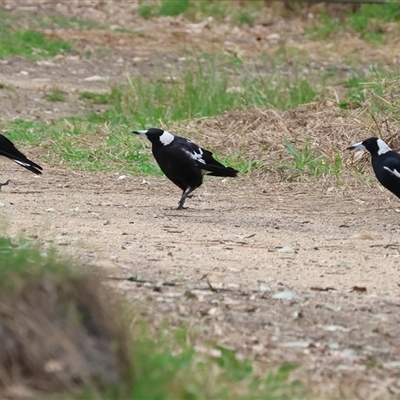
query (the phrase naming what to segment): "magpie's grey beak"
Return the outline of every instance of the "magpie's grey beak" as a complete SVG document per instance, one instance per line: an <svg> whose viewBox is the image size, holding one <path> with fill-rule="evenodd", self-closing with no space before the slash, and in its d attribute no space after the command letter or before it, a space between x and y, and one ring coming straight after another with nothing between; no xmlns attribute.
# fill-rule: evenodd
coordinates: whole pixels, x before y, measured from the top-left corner
<svg viewBox="0 0 400 400"><path fill-rule="evenodd" d="M141 136L147 137L147 130L135 130L131 132L137 134Z"/></svg>
<svg viewBox="0 0 400 400"><path fill-rule="evenodd" d="M348 147L347 150L366 150L366 147L361 143L363 142L360 142L356 143Z"/></svg>

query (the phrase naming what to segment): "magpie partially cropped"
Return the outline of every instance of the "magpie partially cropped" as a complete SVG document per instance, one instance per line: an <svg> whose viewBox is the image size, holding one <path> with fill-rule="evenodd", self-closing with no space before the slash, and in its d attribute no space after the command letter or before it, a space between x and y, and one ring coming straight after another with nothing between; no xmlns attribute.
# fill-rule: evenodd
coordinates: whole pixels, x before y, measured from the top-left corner
<svg viewBox="0 0 400 400"><path fill-rule="evenodd" d="M42 174L41 173L42 167L28 159L24 154L19 151L9 139L4 136L0 134L0 156L11 160L21 166L38 175ZM10 181L9 179L4 183L0 183L0 191L3 186L7 185Z"/></svg>
<svg viewBox="0 0 400 400"><path fill-rule="evenodd" d="M146 137L152 144L152 152L154 157L161 169L168 178L183 191L182 195L178 204L178 210L183 209L186 198L197 188L203 183L203 175L226 177L236 177L239 171L232 168L224 166L213 158L213 153L198 146L190 140L182 137L176 136L166 131L156 128L149 128L151 129L133 131L133 133Z"/></svg>
<svg viewBox="0 0 400 400"><path fill-rule="evenodd" d="M392 150L382 139L376 137L372 137L360 142L356 143L346 148L349 150L368 150L371 154L371 161L373 169L378 180L383 186L395 195L400 198L400 155Z"/></svg>

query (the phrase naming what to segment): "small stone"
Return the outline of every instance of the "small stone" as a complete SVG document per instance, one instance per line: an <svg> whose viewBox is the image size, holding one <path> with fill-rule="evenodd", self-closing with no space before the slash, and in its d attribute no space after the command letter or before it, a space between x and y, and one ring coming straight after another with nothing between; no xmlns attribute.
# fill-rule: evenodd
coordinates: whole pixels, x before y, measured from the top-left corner
<svg viewBox="0 0 400 400"><path fill-rule="evenodd" d="M97 75L93 75L95 76L91 76L83 79L86 81L89 82L103 81L107 80L107 78Z"/></svg>
<svg viewBox="0 0 400 400"><path fill-rule="evenodd" d="M294 253L294 249L292 247L288 246L285 246L281 248L278 251L278 252L283 253Z"/></svg>

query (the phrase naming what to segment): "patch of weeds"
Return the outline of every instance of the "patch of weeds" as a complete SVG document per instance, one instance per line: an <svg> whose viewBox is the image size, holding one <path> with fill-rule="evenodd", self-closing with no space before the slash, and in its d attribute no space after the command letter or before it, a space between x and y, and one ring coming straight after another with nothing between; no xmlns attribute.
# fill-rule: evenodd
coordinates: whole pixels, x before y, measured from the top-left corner
<svg viewBox="0 0 400 400"><path fill-rule="evenodd" d="M319 20L306 29L313 39L327 39L333 34L340 32L350 32L358 34L364 39L370 42L376 42L381 43L384 41L385 27L385 23L392 22L398 23L400 19L400 3L397 1L390 1L379 4L361 4L359 10L352 12L347 11L340 19L332 16L325 12L315 15Z"/></svg>
<svg viewBox="0 0 400 400"><path fill-rule="evenodd" d="M349 89L342 100L339 103L339 107L342 109L352 109L360 107L365 103L365 91L366 85L365 87L366 79L360 76L354 76L343 82L343 86Z"/></svg>
<svg viewBox="0 0 400 400"><path fill-rule="evenodd" d="M230 69L219 67L215 61L207 61L185 67L181 74L174 81L166 80L163 76L146 79L141 76L137 76L130 80L128 85L121 85L113 89L114 95L111 111L106 112L105 118L134 125L149 126L159 126L161 122L165 122L217 115L230 110L241 109L254 105L262 107L293 108L301 104L308 103L318 99L319 92L310 79L297 79L295 74L289 75L279 72L267 79L256 72L240 66Z"/></svg>
<svg viewBox="0 0 400 400"><path fill-rule="evenodd" d="M254 17L249 11L245 10L239 12L235 19L236 24L239 25L244 25L253 26L254 22Z"/></svg>
<svg viewBox="0 0 400 400"><path fill-rule="evenodd" d="M185 12L189 8L190 4L190 0L161 0L161 4L159 10L159 15L164 16L176 16Z"/></svg>
<svg viewBox="0 0 400 400"><path fill-rule="evenodd" d="M57 88L53 88L50 92L46 93L43 95L44 99L45 99L52 102L64 102L66 99L65 94L61 89Z"/></svg>
<svg viewBox="0 0 400 400"><path fill-rule="evenodd" d="M50 251L44 256L39 249L22 238L17 242L13 242L10 238L2 236L0 238L0 284L1 288L13 289L18 287L20 290L22 282L18 283L21 278L26 278L31 281L35 278L40 277L47 272L63 275L68 271L66 267L57 263L54 251Z"/></svg>
<svg viewBox="0 0 400 400"><path fill-rule="evenodd" d="M90 122L85 118L66 118L61 120L57 120L50 124L29 121L18 119L9 122L1 126L4 135L13 141L26 143L43 148L47 156L43 158L52 165L62 164L74 169L80 169L90 171L124 171L128 173L146 175L150 174L160 176L162 174L152 155L147 143L143 140L139 140L129 132L133 129L125 126L117 126L113 129L108 125Z"/></svg>
<svg viewBox="0 0 400 400"><path fill-rule="evenodd" d="M308 140L305 141L301 149L298 149L292 145L289 141L285 139L284 144L287 150L293 157L293 163L290 167L298 171L305 173L314 178L317 178L323 175L332 175L338 178L342 167L342 160L338 152L335 156L333 160L328 160L325 155L318 153L310 144Z"/></svg>
<svg viewBox="0 0 400 400"><path fill-rule="evenodd" d="M361 34L364 39L371 41L383 42L383 35L385 32L383 24L390 22L398 22L400 19L400 3L397 1L389 1L382 4L362 4L359 11L352 14L349 18L349 26L355 31Z"/></svg>
<svg viewBox="0 0 400 400"><path fill-rule="evenodd" d="M143 18L146 19L148 19L155 15L155 11L154 6L146 4L141 4L143 5L139 5L138 10L139 15Z"/></svg>
<svg viewBox="0 0 400 400"><path fill-rule="evenodd" d="M2 83L1 81L0 84L0 89L5 89L6 88L6 84Z"/></svg>
<svg viewBox="0 0 400 400"><path fill-rule="evenodd" d="M335 17L331 17L326 13L322 13L317 15L318 21L306 28L306 31L312 39L319 40L323 40L327 39L341 27L341 24L339 19Z"/></svg>
<svg viewBox="0 0 400 400"><path fill-rule="evenodd" d="M143 399L189 399L193 400L208 399L257 399L261 400L299 398L301 391L299 383L288 384L289 375L297 366L287 364L264 376L256 372L252 363L248 360L239 361L234 352L222 346L215 345L208 348L216 355L211 357L205 353L195 351L190 341L190 336L186 329L180 329L171 336L170 330L166 330L153 339L147 339L145 331L140 334L140 339L135 341L135 348L139 352L136 356L134 398Z"/></svg>
<svg viewBox="0 0 400 400"><path fill-rule="evenodd" d="M197 1L196 4L197 9L202 18L212 17L218 21L222 21L230 14L229 7L229 2L225 1Z"/></svg>
<svg viewBox="0 0 400 400"><path fill-rule="evenodd" d="M18 55L32 60L54 56L58 54L64 54L70 52L70 44L64 41L56 40L52 40L47 38L38 32L30 30L24 31L10 32L3 27L0 27L0 58L5 58L11 55Z"/></svg>
<svg viewBox="0 0 400 400"><path fill-rule="evenodd" d="M100 93L90 92L84 91L86 92L81 92L79 95L79 99L85 100L89 100L94 104L109 104L110 102L110 95L105 93Z"/></svg>
<svg viewBox="0 0 400 400"><path fill-rule="evenodd" d="M358 74L345 81L343 85L349 89L339 104L339 108L348 109L361 107L367 103L371 112L383 114L390 114L398 119L400 116L399 87L400 79L400 75L398 71L393 71L372 67L369 73L364 75Z"/></svg>

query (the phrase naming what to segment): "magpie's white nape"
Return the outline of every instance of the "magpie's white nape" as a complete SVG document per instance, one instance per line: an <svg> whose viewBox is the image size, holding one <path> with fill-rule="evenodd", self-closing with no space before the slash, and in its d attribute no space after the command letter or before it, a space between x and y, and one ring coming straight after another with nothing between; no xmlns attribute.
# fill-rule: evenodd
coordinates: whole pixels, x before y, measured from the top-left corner
<svg viewBox="0 0 400 400"><path fill-rule="evenodd" d="M392 150L382 139L376 137L372 137L360 142L355 143L347 148L349 150L367 150L371 155L371 163L375 174L379 182L388 190L400 198L400 155Z"/></svg>
<svg viewBox="0 0 400 400"><path fill-rule="evenodd" d="M24 154L19 151L9 139L4 136L0 134L0 156L8 159L36 174L39 175L42 173L42 167L27 158ZM0 190L4 186L9 184L10 180L8 180L4 183L0 183Z"/></svg>
<svg viewBox="0 0 400 400"><path fill-rule="evenodd" d="M145 137L152 143L152 152L154 157L161 169L168 178L183 191L181 198L178 204L178 210L183 209L186 198L191 197L190 194L203 183L203 174L224 177L236 177L239 171L225 166L214 159L211 152L200 147L190 140L182 137L176 136L164 130L156 128L151 128L146 130L137 130L132 132Z"/></svg>

